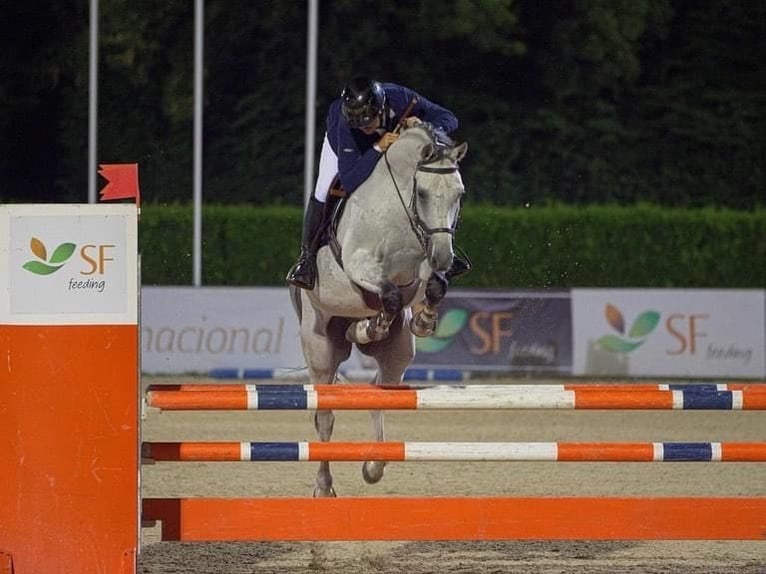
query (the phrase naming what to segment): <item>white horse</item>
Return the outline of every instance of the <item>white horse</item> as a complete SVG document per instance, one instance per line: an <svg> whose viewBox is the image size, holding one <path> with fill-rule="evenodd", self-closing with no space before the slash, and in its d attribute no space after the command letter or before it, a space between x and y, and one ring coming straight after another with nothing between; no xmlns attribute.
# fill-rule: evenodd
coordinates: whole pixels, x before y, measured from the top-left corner
<svg viewBox="0 0 766 574"><path fill-rule="evenodd" d="M446 293L447 283L444 274L451 266L453 258L453 237L464 189L457 164L467 152L467 143L458 145L422 124L404 131L398 141L391 145L370 176L348 199L329 245L322 247L317 254L318 282L312 291L290 287L291 298L299 318L301 342L311 382L315 384L335 382L339 365L349 357L352 344L356 344L361 352L374 358L378 364L375 384L399 384L415 353L414 335L427 336L433 332L437 318L436 308ZM320 462L314 490L314 496L335 496L329 462ZM321 441L330 441L335 417L333 411L316 411L314 423ZM382 479L385 467L384 461L368 461L363 464L363 477L370 484ZM383 412L371 411L377 441L384 441ZM413 316L412 305L421 309Z"/></svg>

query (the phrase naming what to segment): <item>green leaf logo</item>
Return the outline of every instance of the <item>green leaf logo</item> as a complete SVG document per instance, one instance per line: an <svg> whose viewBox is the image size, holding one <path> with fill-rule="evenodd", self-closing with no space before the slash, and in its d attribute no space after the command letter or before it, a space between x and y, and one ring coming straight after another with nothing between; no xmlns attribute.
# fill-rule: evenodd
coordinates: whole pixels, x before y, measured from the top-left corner
<svg viewBox="0 0 766 574"><path fill-rule="evenodd" d="M468 317L468 311L464 309L449 309L438 322L436 329L432 337L441 338L454 337L463 327L467 321Z"/></svg>
<svg viewBox="0 0 766 574"><path fill-rule="evenodd" d="M56 248L50 260L50 264L62 264L68 260L72 255L75 249L75 244L71 243L63 243Z"/></svg>
<svg viewBox="0 0 766 574"><path fill-rule="evenodd" d="M645 311L638 316L633 323L628 334L629 338L635 338L646 337L654 330L658 323L661 315L655 311Z"/></svg>
<svg viewBox="0 0 766 574"><path fill-rule="evenodd" d="M434 334L429 337L422 338L418 337L416 340L416 347L417 351L427 353L436 353L442 351L451 345L456 335L460 332L467 322L469 314L467 310L463 309L449 309L438 321Z"/></svg>
<svg viewBox="0 0 766 574"><path fill-rule="evenodd" d="M615 353L629 353L640 347L659 324L661 316L659 312L652 310L645 311L639 314L631 325L627 337L623 337L625 328L624 314L615 306L610 303L605 306L605 315L606 321L620 336L614 334L604 335L596 341L602 349Z"/></svg>
<svg viewBox="0 0 766 574"><path fill-rule="evenodd" d="M612 352L626 353L634 350L643 344L645 340L642 340L634 342L630 342L613 335L605 335L598 339L597 342L603 349Z"/></svg>
<svg viewBox="0 0 766 574"><path fill-rule="evenodd" d="M416 340L416 348L418 352L432 353L436 353L441 351L448 347L452 342L452 338L444 339L439 339L431 336L429 337L418 337Z"/></svg>
<svg viewBox="0 0 766 574"><path fill-rule="evenodd" d="M35 274L43 276L52 274L61 268L71 257L76 247L75 243L63 243L55 249L49 260L47 256L48 250L42 241L33 237L30 242L30 250L39 260L31 260L23 264L22 268Z"/></svg>

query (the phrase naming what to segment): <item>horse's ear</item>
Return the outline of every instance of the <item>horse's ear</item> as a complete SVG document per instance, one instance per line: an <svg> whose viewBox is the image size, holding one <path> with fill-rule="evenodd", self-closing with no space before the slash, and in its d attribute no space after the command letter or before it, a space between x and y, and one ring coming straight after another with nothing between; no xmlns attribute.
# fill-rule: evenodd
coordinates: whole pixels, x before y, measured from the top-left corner
<svg viewBox="0 0 766 574"><path fill-rule="evenodd" d="M467 152L468 146L467 142L463 142L463 143L456 147L453 151L454 157L456 162L460 162L465 156Z"/></svg>

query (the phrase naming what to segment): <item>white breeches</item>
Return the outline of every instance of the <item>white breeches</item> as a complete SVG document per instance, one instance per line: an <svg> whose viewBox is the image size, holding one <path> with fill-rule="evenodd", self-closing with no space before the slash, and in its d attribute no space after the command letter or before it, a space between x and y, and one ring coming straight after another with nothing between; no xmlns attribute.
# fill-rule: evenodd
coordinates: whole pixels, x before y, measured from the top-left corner
<svg viewBox="0 0 766 574"><path fill-rule="evenodd" d="M326 133L325 135L321 151L317 178L314 192L314 196L320 203L325 203L332 183L338 172L338 160L337 156L330 146Z"/></svg>

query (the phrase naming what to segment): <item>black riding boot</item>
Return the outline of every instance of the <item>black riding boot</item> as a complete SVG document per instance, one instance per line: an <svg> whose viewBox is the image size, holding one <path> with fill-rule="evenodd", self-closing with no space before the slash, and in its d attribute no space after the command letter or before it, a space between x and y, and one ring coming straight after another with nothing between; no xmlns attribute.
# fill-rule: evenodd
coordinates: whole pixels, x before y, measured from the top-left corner
<svg viewBox="0 0 766 574"><path fill-rule="evenodd" d="M472 268L472 264L466 253L459 249L456 249L454 253L452 265L445 273L447 279L451 281L453 279L468 273Z"/></svg>
<svg viewBox="0 0 766 574"><path fill-rule="evenodd" d="M288 283L297 287L309 290L314 288L317 274L316 263L316 254L319 245L321 233L323 229L324 213L324 205L312 196L308 204L304 218L302 234L301 251L297 261L288 272L286 279Z"/></svg>

